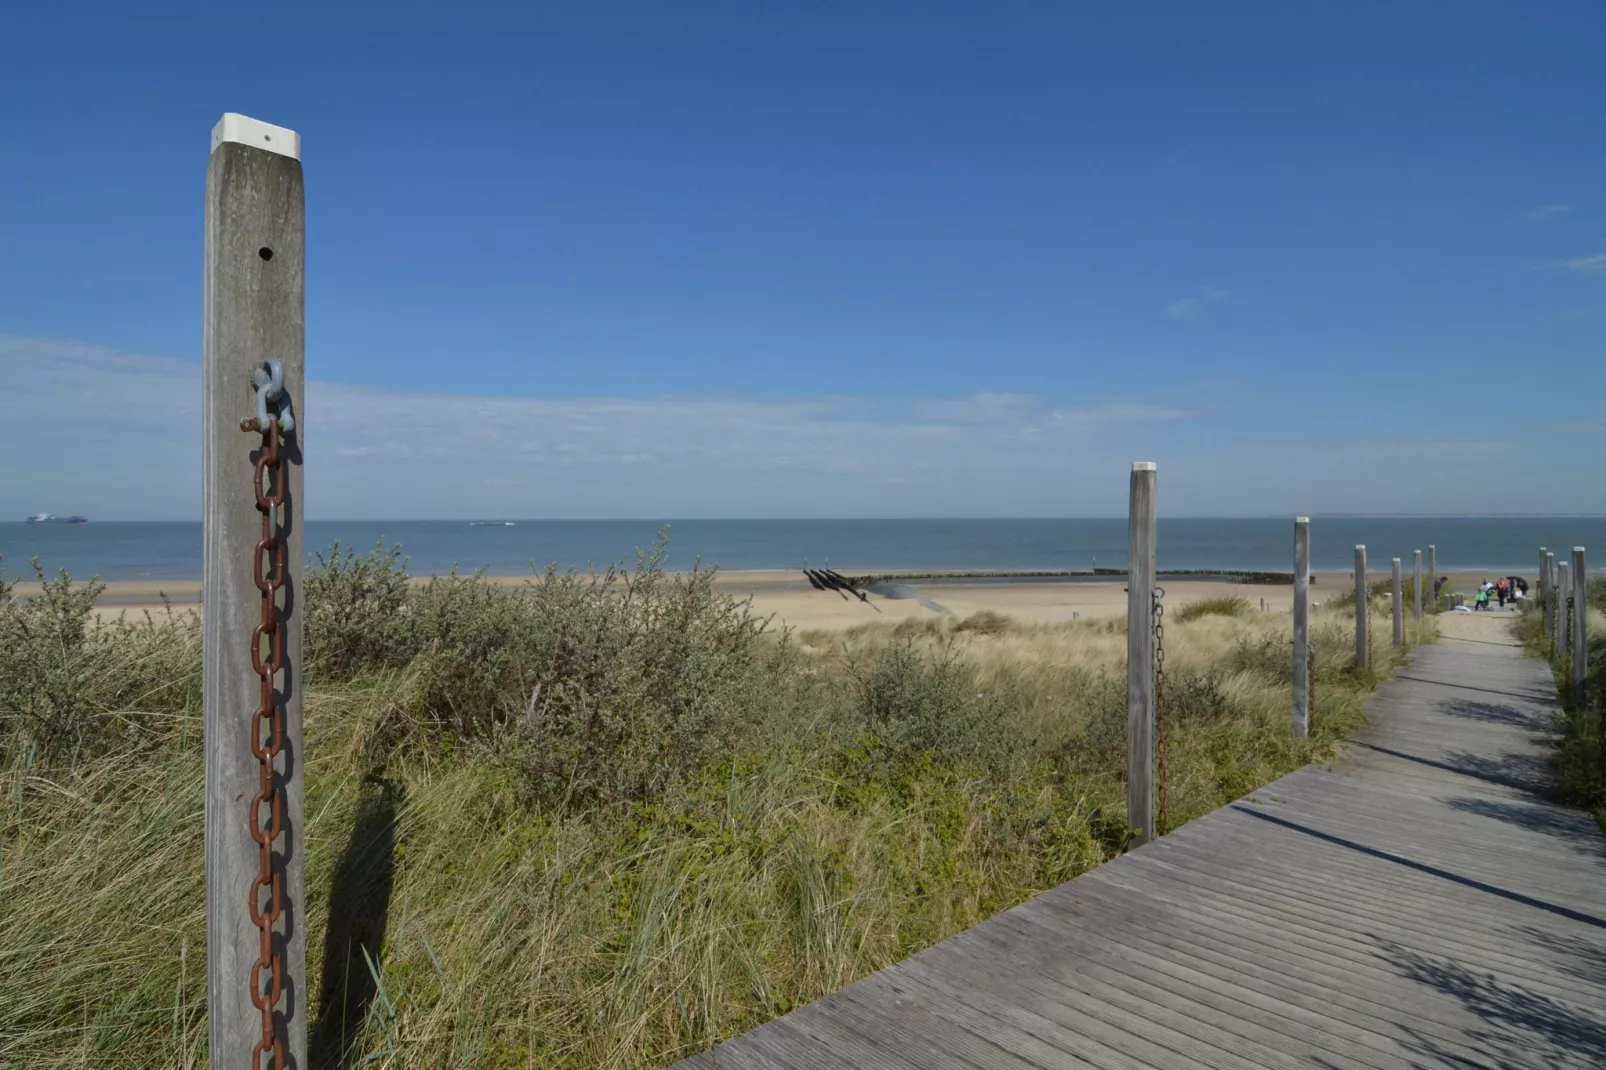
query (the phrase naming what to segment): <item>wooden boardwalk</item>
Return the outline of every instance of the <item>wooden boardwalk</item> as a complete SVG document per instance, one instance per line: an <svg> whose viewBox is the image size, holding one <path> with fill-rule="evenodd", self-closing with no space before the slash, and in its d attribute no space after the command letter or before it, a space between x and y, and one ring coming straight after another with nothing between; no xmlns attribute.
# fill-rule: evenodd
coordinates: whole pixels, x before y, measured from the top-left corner
<svg viewBox="0 0 1606 1070"><path fill-rule="evenodd" d="M1448 639L1422 651L1369 704L1371 726L1339 767L1307 767L1150 844L841 991L680 1064L686 1070L775 1070L882 1067L898 1070L1027 1070L1046 1067L1163 1068L1314 1067L1429 1068L1606 1067L1606 840L1589 816L1544 802L1556 696L1548 672L1490 631L1484 638Z"/></svg>

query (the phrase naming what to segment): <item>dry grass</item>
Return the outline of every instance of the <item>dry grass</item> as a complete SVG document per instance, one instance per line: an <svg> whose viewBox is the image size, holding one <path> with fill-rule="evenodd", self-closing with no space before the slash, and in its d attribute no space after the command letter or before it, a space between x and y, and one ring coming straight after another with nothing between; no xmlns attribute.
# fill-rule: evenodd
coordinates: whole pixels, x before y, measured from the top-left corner
<svg viewBox="0 0 1606 1070"><path fill-rule="evenodd" d="M828 992L1102 862L1123 843L1124 622L1113 620L1030 626L990 617L794 635L775 665L771 694L737 742L655 795L573 807L542 801L488 742L442 739L374 753L416 671L400 666L310 687L306 711L308 916L314 1067L659 1067ZM157 738L49 767L14 749L6 753L0 814L0 1066L201 1067L206 1058L200 713L191 699ZM1309 742L1291 737L1286 616L1209 617L1166 627L1172 824L1208 811L1310 760L1331 758L1377 678L1349 669L1350 617L1318 615L1317 731Z"/></svg>

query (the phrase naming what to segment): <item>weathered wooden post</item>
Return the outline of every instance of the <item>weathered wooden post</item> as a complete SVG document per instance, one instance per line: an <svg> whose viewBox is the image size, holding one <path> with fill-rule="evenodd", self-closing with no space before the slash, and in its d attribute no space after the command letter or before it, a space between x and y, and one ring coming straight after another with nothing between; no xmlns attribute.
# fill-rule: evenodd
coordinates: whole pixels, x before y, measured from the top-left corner
<svg viewBox="0 0 1606 1070"><path fill-rule="evenodd" d="M1153 462L1134 462L1130 478L1129 525L1127 683L1128 775L1127 797L1128 827L1134 831L1134 847L1153 839L1156 830L1155 797L1155 683L1154 606L1156 571L1157 523L1156 501L1157 469Z"/></svg>
<svg viewBox="0 0 1606 1070"><path fill-rule="evenodd" d="M1556 629L1554 654L1557 659L1565 659L1570 649L1570 637L1571 615L1568 611L1567 601L1571 590L1571 585L1569 571L1570 567L1566 558L1557 562L1557 583L1554 595L1556 603Z"/></svg>
<svg viewBox="0 0 1606 1070"><path fill-rule="evenodd" d="M1549 578L1548 571L1547 551L1545 547L1539 547L1539 564L1538 579L1536 585L1537 606L1541 614L1542 626L1542 634L1547 637L1550 635L1551 622L1548 610L1549 603L1548 582Z"/></svg>
<svg viewBox="0 0 1606 1070"><path fill-rule="evenodd" d="M1435 616L1441 612L1441 604L1438 583L1438 573L1436 565L1436 545L1430 544L1427 550L1428 591L1431 591L1432 607L1431 611Z"/></svg>
<svg viewBox="0 0 1606 1070"><path fill-rule="evenodd" d="M1294 557L1292 723L1294 736L1302 738L1308 736L1310 709L1309 617L1310 609L1309 580L1310 522L1308 517L1296 517L1294 524Z"/></svg>
<svg viewBox="0 0 1606 1070"><path fill-rule="evenodd" d="M1404 644L1403 618L1403 597L1401 559L1396 557L1392 559L1392 643L1397 647Z"/></svg>
<svg viewBox="0 0 1606 1070"><path fill-rule="evenodd" d="M1414 575L1413 624L1419 634L1423 613L1423 578L1422 563L1423 559L1421 550L1413 550L1414 560L1413 564Z"/></svg>
<svg viewBox="0 0 1606 1070"><path fill-rule="evenodd" d="M1585 547L1574 547L1572 553L1573 607L1571 627L1572 660L1571 669L1571 686L1573 702L1581 704L1585 700L1588 664L1587 635L1587 574Z"/></svg>
<svg viewBox="0 0 1606 1070"><path fill-rule="evenodd" d="M1355 611L1355 663L1357 668L1363 670L1369 668L1369 638L1368 634L1369 612L1369 594L1367 586L1366 559L1366 547L1362 544L1357 544L1354 553Z"/></svg>
<svg viewBox="0 0 1606 1070"><path fill-rule="evenodd" d="M203 410L203 674L208 985L210 1065L214 1069L307 1067L303 869L302 628L302 469L304 277L304 192L297 133L231 113L214 126L206 187L204 274Z"/></svg>
<svg viewBox="0 0 1606 1070"><path fill-rule="evenodd" d="M1554 553L1545 552L1543 563L1543 578L1542 583L1544 603L1543 607L1544 623L1544 633L1553 652L1557 625L1557 607L1556 584L1559 577Z"/></svg>

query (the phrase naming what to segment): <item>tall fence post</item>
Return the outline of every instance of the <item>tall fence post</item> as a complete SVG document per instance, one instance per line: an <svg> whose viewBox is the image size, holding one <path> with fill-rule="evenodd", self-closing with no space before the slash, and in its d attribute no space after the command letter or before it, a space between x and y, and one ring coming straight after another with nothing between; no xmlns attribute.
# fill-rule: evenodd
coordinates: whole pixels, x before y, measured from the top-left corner
<svg viewBox="0 0 1606 1070"><path fill-rule="evenodd" d="M1394 647L1402 646L1404 641L1403 620L1403 598L1401 558L1392 558L1392 640Z"/></svg>
<svg viewBox="0 0 1606 1070"><path fill-rule="evenodd" d="M1438 579L1438 572L1436 562L1436 545L1430 544L1427 549L1428 590L1432 593L1432 614L1437 615L1442 611Z"/></svg>
<svg viewBox="0 0 1606 1070"><path fill-rule="evenodd" d="M1414 586L1413 615L1414 624L1418 626L1418 631L1422 619L1424 606L1423 593L1423 556L1421 550L1413 550Z"/></svg>
<svg viewBox="0 0 1606 1070"><path fill-rule="evenodd" d="M1552 625L1552 616L1550 611L1551 601L1549 593L1551 556L1543 546L1539 548L1539 569L1536 595L1542 620L1542 634L1547 638L1551 635Z"/></svg>
<svg viewBox="0 0 1606 1070"><path fill-rule="evenodd" d="M1134 462L1130 478L1128 600L1127 687L1128 771L1127 800L1129 829L1134 830L1134 847L1153 839L1156 829L1155 798L1155 700L1153 603L1156 574L1157 518L1156 504L1157 470L1153 462Z"/></svg>
<svg viewBox="0 0 1606 1070"><path fill-rule="evenodd" d="M1571 591L1570 566L1566 558L1557 562L1557 583L1554 595L1556 603L1556 631L1554 649L1555 658L1563 661L1568 655L1570 648L1571 615L1568 611L1567 602Z"/></svg>
<svg viewBox="0 0 1606 1070"><path fill-rule="evenodd" d="M1553 552L1546 552L1545 557L1545 601L1544 613L1545 633L1553 652L1558 624L1557 595L1557 587L1559 580L1558 566Z"/></svg>
<svg viewBox="0 0 1606 1070"><path fill-rule="evenodd" d="M1571 689L1574 703L1582 703L1585 698L1588 664L1587 629L1587 572L1584 547L1574 547L1572 553L1573 609L1571 629L1572 663Z"/></svg>
<svg viewBox="0 0 1606 1070"><path fill-rule="evenodd" d="M1310 521L1308 517L1296 517L1294 524L1294 555L1292 725L1295 736L1302 738L1308 736L1310 711L1310 649L1309 630L1310 598L1309 589Z"/></svg>
<svg viewBox="0 0 1606 1070"><path fill-rule="evenodd" d="M1369 594L1367 583L1366 548L1364 544L1357 544L1354 553L1355 613L1355 664L1358 669L1364 670L1369 667Z"/></svg>
<svg viewBox="0 0 1606 1070"><path fill-rule="evenodd" d="M225 114L213 130L206 184L204 270L203 412L203 677L209 1048L212 1070L260 1067L307 1067L306 915L303 895L302 598L302 463L304 292L304 191L297 133L235 114ZM279 362L293 426L274 435L241 426L259 410L252 377L270 358ZM266 665L270 702L253 661L260 656ZM284 502L259 512L259 491ZM270 440L279 442L279 465L271 465ZM267 919L267 948L253 913ZM268 484L255 463L267 452ZM273 536L259 557L258 544L270 530ZM271 875L267 884L258 879L264 863ZM265 610L261 580L273 601Z"/></svg>

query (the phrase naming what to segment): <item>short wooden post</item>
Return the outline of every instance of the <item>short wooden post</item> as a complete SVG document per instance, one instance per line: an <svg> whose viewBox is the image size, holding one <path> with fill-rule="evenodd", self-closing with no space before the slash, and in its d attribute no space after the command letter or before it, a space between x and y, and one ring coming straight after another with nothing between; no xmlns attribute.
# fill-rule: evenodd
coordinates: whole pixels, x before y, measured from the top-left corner
<svg viewBox="0 0 1606 1070"><path fill-rule="evenodd" d="M1544 633L1553 649L1557 625L1557 608L1556 585L1559 578L1554 552L1545 552L1543 562L1543 578L1542 582L1543 596Z"/></svg>
<svg viewBox="0 0 1606 1070"><path fill-rule="evenodd" d="M1436 545L1430 544L1427 550L1427 575L1428 590L1431 594L1432 613L1437 616L1441 611L1441 605L1436 562Z"/></svg>
<svg viewBox="0 0 1606 1070"><path fill-rule="evenodd" d="M1571 587L1568 561L1565 558L1557 562L1557 583L1554 595L1556 602L1556 632L1554 650L1555 657L1559 660L1565 658L1570 648L1570 637L1571 615L1568 611L1567 602Z"/></svg>
<svg viewBox="0 0 1606 1070"><path fill-rule="evenodd" d="M1357 668L1364 670L1369 667L1369 638L1368 634L1369 614L1369 593L1367 585L1366 558L1366 547L1362 544L1357 544L1354 553L1355 613L1355 663Z"/></svg>
<svg viewBox="0 0 1606 1070"><path fill-rule="evenodd" d="M1403 617L1403 596L1401 558L1392 558L1392 642L1396 647L1404 645Z"/></svg>
<svg viewBox="0 0 1606 1070"><path fill-rule="evenodd" d="M1572 553L1573 609L1571 627L1572 660L1571 665L1571 686L1573 701L1581 704L1585 699L1588 664L1587 631L1587 572L1584 547L1574 547Z"/></svg>
<svg viewBox="0 0 1606 1070"><path fill-rule="evenodd" d="M205 206L203 374L203 676L209 1045L212 1070L260 1065L252 1052L262 1038L262 1016L251 1000L261 937L250 915L255 897L260 855L251 810L259 789L259 763L252 750L253 715L260 704L261 681L251 662L262 611L255 548L263 529L252 482L264 437L240 428L257 411L251 376L267 358L279 359L296 426L281 442L286 503L277 511L276 528L286 543L287 583L277 600L277 627L283 631L284 667L273 682L284 720L283 750L274 767L275 789L282 801L283 825L270 856L282 890L282 915L273 928L273 944L282 965L283 989L273 1017L287 1067L307 1067L306 915L303 890L302 605L302 465L304 290L304 193L297 133L238 115L226 114L213 130ZM259 978L266 993L270 970Z"/></svg>
<svg viewBox="0 0 1606 1070"><path fill-rule="evenodd" d="M1309 617L1310 607L1309 584L1310 524L1309 517L1296 517L1294 524L1294 557L1292 719L1294 736L1301 738L1308 736L1310 709L1309 651Z"/></svg>
<svg viewBox="0 0 1606 1070"><path fill-rule="evenodd" d="M1539 561L1538 580L1536 584L1536 590L1537 606L1541 614L1542 628L1542 634L1548 638L1550 634L1551 623L1548 611L1549 600L1548 593L1548 570L1547 551L1545 547L1539 547Z"/></svg>
<svg viewBox="0 0 1606 1070"><path fill-rule="evenodd" d="M1414 560L1413 564L1414 574L1413 624L1420 626L1423 614L1423 558L1421 550L1413 550Z"/></svg>
<svg viewBox="0 0 1606 1070"><path fill-rule="evenodd" d="M1128 773L1127 797L1128 827L1134 831L1134 846L1150 841L1156 832L1155 795L1155 676L1153 603L1156 575L1157 517L1156 507L1157 469L1153 462L1135 462L1131 469L1129 507L1128 630L1127 657Z"/></svg>

